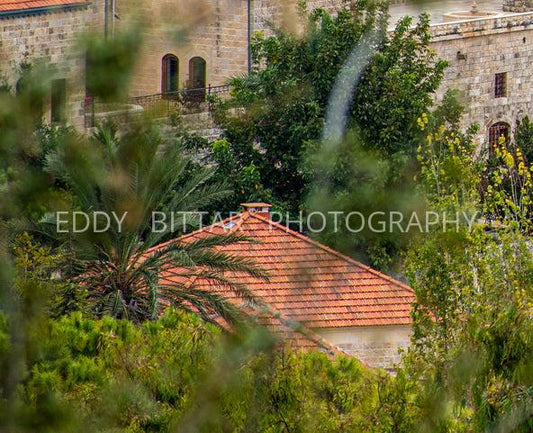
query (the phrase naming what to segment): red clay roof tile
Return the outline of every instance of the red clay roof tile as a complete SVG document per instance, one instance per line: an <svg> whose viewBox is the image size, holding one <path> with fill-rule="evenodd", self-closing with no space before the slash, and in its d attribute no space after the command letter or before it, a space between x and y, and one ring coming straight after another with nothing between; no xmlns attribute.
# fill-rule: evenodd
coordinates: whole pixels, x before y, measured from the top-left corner
<svg viewBox="0 0 533 433"><path fill-rule="evenodd" d="M415 296L411 288L402 283L283 226L270 221L264 213L244 212L231 218L180 238L185 242L212 234L238 232L259 242L241 242L224 247L224 251L229 254L251 258L258 266L266 271L269 277L268 282L239 272L227 276L245 284L256 297L263 300L274 312L278 312L289 321L298 322L311 329L395 325L407 325L411 323L410 312ZM214 291L238 304L240 300L234 293L215 287L206 281L199 279L194 282L194 286L199 289ZM170 282L181 278L179 270L168 269L161 278ZM234 224L230 230L224 228L231 220Z"/></svg>
<svg viewBox="0 0 533 433"><path fill-rule="evenodd" d="M82 0L0 0L0 12L4 12L13 11L34 9L67 5L78 4L82 4L86 2Z"/></svg>

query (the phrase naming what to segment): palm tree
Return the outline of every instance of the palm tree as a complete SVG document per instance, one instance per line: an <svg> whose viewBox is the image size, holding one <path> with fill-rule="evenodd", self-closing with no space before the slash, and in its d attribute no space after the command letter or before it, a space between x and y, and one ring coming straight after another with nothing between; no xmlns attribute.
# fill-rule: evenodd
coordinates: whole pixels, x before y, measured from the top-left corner
<svg viewBox="0 0 533 433"><path fill-rule="evenodd" d="M253 296L243 285L226 277L225 271L242 272L264 279L265 275L248 260L231 256L223 252L224 245L250 240L236 234L206 236L184 242L175 239L164 243L178 228L191 227L198 218L193 215L187 216L183 212L193 212L226 194L224 186L208 184L214 169L195 165L178 140L163 141L160 129L146 124L137 124L121 136L111 126L102 127L89 139L72 135L47 157L47 171L65 183L72 194L73 209L92 215L97 211L121 221L102 233L92 230L75 234L72 225L68 233L58 233L59 214L48 217L48 227L54 227L53 235L72 253L71 269L64 273L88 290L92 307L96 316L109 315L138 322L157 318L162 306L169 305L196 312L206 320L213 322L218 315L230 323L242 318L237 308L213 292L196 289L192 283L198 278L206 279L235 293L245 300L254 301ZM169 222L165 230L150 230L154 211L168 215L180 211L172 226ZM178 270L170 282L162 277L169 269Z"/></svg>

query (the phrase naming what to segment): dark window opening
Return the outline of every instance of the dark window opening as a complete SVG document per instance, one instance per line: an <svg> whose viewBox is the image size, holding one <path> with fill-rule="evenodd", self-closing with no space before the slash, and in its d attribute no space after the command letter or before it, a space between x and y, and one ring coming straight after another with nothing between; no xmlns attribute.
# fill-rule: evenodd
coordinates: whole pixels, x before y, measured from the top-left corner
<svg viewBox="0 0 533 433"><path fill-rule="evenodd" d="M495 98L504 97L507 95L507 73L503 72L505 73L499 73L495 74Z"/></svg>
<svg viewBox="0 0 533 433"><path fill-rule="evenodd" d="M189 65L189 89L194 89L194 90L187 92L187 98L191 101L200 102L205 101L206 75L206 62L203 58L199 57L195 57L190 60Z"/></svg>
<svg viewBox="0 0 533 433"><path fill-rule="evenodd" d="M51 86L51 122L56 123L61 123L65 122L66 116L66 79L57 79L52 81Z"/></svg>
<svg viewBox="0 0 533 433"><path fill-rule="evenodd" d="M203 58L199 57L195 57L190 60L189 67L189 87L195 89L206 88L206 62Z"/></svg>
<svg viewBox="0 0 533 433"><path fill-rule="evenodd" d="M26 88L27 88L26 81L24 77L22 77L16 82L15 89L16 95L22 95Z"/></svg>
<svg viewBox="0 0 533 433"><path fill-rule="evenodd" d="M498 122L494 124L489 128L489 151L492 155L495 145L499 144L500 137L503 136L506 142L508 141L510 128L509 124L502 122Z"/></svg>
<svg viewBox="0 0 533 433"><path fill-rule="evenodd" d="M173 92L178 90L179 72L179 61L177 57L171 54L168 54L163 57L162 62L162 92L164 93Z"/></svg>

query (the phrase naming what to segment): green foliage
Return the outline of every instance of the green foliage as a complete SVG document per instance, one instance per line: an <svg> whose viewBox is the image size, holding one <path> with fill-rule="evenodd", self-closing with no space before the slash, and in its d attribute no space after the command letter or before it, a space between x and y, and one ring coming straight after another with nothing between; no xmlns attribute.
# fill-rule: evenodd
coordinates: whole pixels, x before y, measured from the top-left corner
<svg viewBox="0 0 533 433"><path fill-rule="evenodd" d="M235 320L239 311L227 303L218 295L189 286L190 281L199 278L218 282L248 299L252 297L243 285L226 279L222 274L223 270L242 271L258 276L263 276L249 261L230 256L215 248L244 240L242 236L231 234L181 242L170 242L158 249L152 249L168 236L175 237L198 219L186 213L201 210L200 206L224 194L221 185L205 185L212 172L208 167L190 172L191 162L180 145L165 145L157 129L146 125L131 125L132 130L119 137L112 127L102 127L88 143L75 134L64 141L47 157L47 171L65 183L74 196L76 207L90 216L89 229L76 231L73 217L68 220L66 228L58 229L61 218L58 213L49 215L45 225L50 235L62 244L72 259L69 271L64 275L89 290L95 314L127 318L137 322L158 317L162 301L188 310L192 307L207 320L212 320L214 313L228 320ZM100 211L112 221L104 231L91 216ZM166 216L166 227L153 229L154 212L159 212ZM171 269L177 274L171 281L160 278ZM179 212L178 216L171 220L170 215Z"/></svg>
<svg viewBox="0 0 533 433"><path fill-rule="evenodd" d="M82 428L86 431L168 431L171 414L176 418L187 408L197 382L206 374L209 363L207 356L216 352L215 338L218 334L213 328L203 326L198 318L170 311L157 322L150 323L141 328L135 328L131 323L107 318L100 321L87 320L78 314L49 323L39 344L40 357L29 367L28 378L24 387L20 388L18 397L21 404L17 421L22 431L76 431ZM49 409L54 417L46 418Z"/></svg>
<svg viewBox="0 0 533 433"><path fill-rule="evenodd" d="M522 118L514 134L514 139L517 147L523 151L525 158L527 162L533 162L533 123L527 115Z"/></svg>
<svg viewBox="0 0 533 433"><path fill-rule="evenodd" d="M531 338L533 289L531 282L533 258L527 233L519 232L520 225L507 224L514 219L516 209L506 203L499 202L496 231L480 219L470 228L463 224L459 230L448 230L438 227L420 243L414 243L407 257L406 271L417 298L413 313L413 345L405 361L405 371L416 386L419 432L439 432L532 431L531 410L533 399L531 353L533 346ZM489 183L488 194L481 195L482 168L471 141L471 131L461 135L455 126L441 122L447 116L423 116L418 120L426 139L419 149L419 159L421 163L421 186L426 190L429 207L436 210L477 212L479 217L494 201ZM507 170L516 168L514 156L507 151L507 145L502 141L496 148L496 155ZM503 174L501 166L496 173Z"/></svg>
<svg viewBox="0 0 533 433"><path fill-rule="evenodd" d="M476 158L475 145L473 138L478 129L476 124L463 133L457 126L463 110L457 106L456 94L452 91L448 91L440 107L432 113L424 113L418 118L417 122L423 137L417 150L417 158L420 164L419 182L432 206L439 210L448 210L452 211L465 210L479 202L478 189L480 185L483 166L481 161Z"/></svg>
<svg viewBox="0 0 533 433"><path fill-rule="evenodd" d="M52 75L50 68L38 63L34 65L24 62L18 66L19 78L15 92L0 93L0 168L1 198L0 216L9 219L24 230L32 229L25 218L38 219L57 202L64 199L49 176L43 170L44 162L48 153L52 151L63 138L74 133L72 127L43 124L43 103L49 95L50 79Z"/></svg>
<svg viewBox="0 0 533 433"><path fill-rule="evenodd" d="M117 32L113 38L103 38L99 36L88 36L84 44L84 48L87 53L86 59L87 69L86 86L89 94L104 102L115 102L128 96L128 91L131 77L137 56L131 54L139 52L141 41L141 28L133 27L125 31Z"/></svg>
<svg viewBox="0 0 533 433"><path fill-rule="evenodd" d="M420 350L432 357L431 362L437 363L448 355L448 351L456 342L456 334L461 317L469 307L471 300L468 296L474 283L471 252L464 247L469 243L470 235L465 232L436 232L420 245L416 245L408 254L406 269L409 281L417 296L417 302L414 309L414 345L420 345Z"/></svg>
<svg viewBox="0 0 533 433"><path fill-rule="evenodd" d="M287 348L273 351L259 341L265 341L265 334L255 332L237 342L229 340L215 328L200 321L196 316L170 309L159 320L136 327L130 322L106 318L96 321L86 319L79 313L47 323L39 343L38 358L28 366L27 378L18 390L15 418L19 431L53 431L57 433L70 431L157 432L278 432L385 431L398 416L390 413L395 387L390 377L378 375L366 369L357 360L341 357L331 360L324 354L295 352Z"/></svg>
<svg viewBox="0 0 533 433"><path fill-rule="evenodd" d="M366 68L355 93L350 112L351 125L358 125L362 146L372 152L376 151L385 157L401 152L413 154L417 135L416 120L431 104L431 95L439 85L445 64L435 59L435 54L426 46L429 39L429 24L426 16L421 16L419 23L410 29L411 20L405 19L399 23L393 36L389 38L386 28L386 6L373 2L358 2L354 7L342 9L335 17L319 9L304 18L305 30L301 36L278 30L274 36L266 38L260 34L255 35L253 45L254 69L248 76L232 79L232 98L228 101L220 101L214 110L216 120L225 130L225 153L212 151L212 158L220 167L220 177L232 172L231 181L237 194L230 201L223 204L232 209L247 196L251 199L269 199L282 208L294 212L304 207L305 195L314 180L303 163L307 154L317 148L312 142L320 138L324 124L325 113L331 91L347 58L367 32L376 31L384 40L376 47L377 53ZM243 186L243 178L252 167L257 173L259 184ZM346 154L338 154L339 160L343 160Z"/></svg>
<svg viewBox="0 0 533 433"><path fill-rule="evenodd" d="M40 245L33 240L28 233L23 233L14 239L12 251L16 273L14 282L24 314L30 316L40 315L36 309L42 310L40 314L47 316L60 316L83 308L86 301L86 293L82 288L61 280L60 275L66 264L67 258L63 253L53 253L50 247Z"/></svg>
<svg viewBox="0 0 533 433"><path fill-rule="evenodd" d="M441 432L532 431L533 384L532 295L533 263L529 236L531 121L524 119L517 131L515 143L500 143L494 151L498 160L484 186L470 131L459 131L460 108L451 93L437 110L429 112L430 97L442 77L443 65L427 47L429 34L426 16L413 27L408 19L402 20L391 37L386 32L385 9L373 3L361 2L333 17L320 10L312 14L302 37L278 32L273 38L254 37L255 70L249 76L233 80L232 99L219 102L214 113L227 135L209 146L209 161L218 163L217 173L192 162L185 151L207 146L206 142L185 134L176 136L177 146L151 125L130 125L121 133L106 125L91 138L81 137L70 129L34 128L42 114L36 98L44 94L35 69L22 65L19 97L0 91L0 150L2 176L0 206L0 430L8 432L312 432ZM236 281L226 281L219 271L243 271L262 276L252 265L218 252L226 245L243 239L236 236L165 245L157 254L149 248L193 221L179 220L163 234L150 234L148 216L154 211L194 210L217 199L233 210L242 199L267 200L286 210L300 209L309 190L313 193L307 205L315 210L327 202L330 210L409 210L413 208L454 211L485 209L499 223L495 229L479 223L452 233L437 229L424 238L413 239L405 269L418 298L413 315L413 345L395 378L364 369L355 359L272 349L272 337L260 329L232 336L184 312L170 309L161 317L159 299L183 309L193 308L207 319L237 313L218 298L179 284L162 285L159 277L170 266L184 269L182 277L205 276L250 300L250 293ZM319 143L326 105L336 78L351 50L371 28L383 35L354 95L347 138L338 143ZM25 235L9 243L20 227L51 209L128 212L124 231L56 236L61 253ZM89 44L89 88L94 95L114 100L123 96L138 43L138 33ZM381 239L343 234L340 239L327 238L328 243L364 251L378 265L385 268L404 243L397 233ZM98 320L84 318L80 312L62 316L83 304L84 289L89 289ZM228 180L237 192L228 199L207 181ZM80 286L66 285L56 277L76 277ZM412 178L416 172L419 189L414 195Z"/></svg>
<svg viewBox="0 0 533 433"><path fill-rule="evenodd" d="M50 214L44 224L50 236L60 243L70 256L72 263L66 277L86 288L92 301L92 309L97 316L108 315L140 322L158 317L162 303L189 310L194 308L206 321L218 316L234 322L240 315L239 311L218 295L209 291L196 289L191 282L199 278L224 286L246 299L252 299L250 292L237 281L232 281L224 276L223 271L245 272L259 277L264 275L248 260L231 256L217 248L247 239L237 234L219 235L201 239L168 242L159 248L153 248L170 237L174 238L198 222L198 215L193 213L213 200L224 195L223 185L206 185L212 173L212 169L199 167L191 171L191 160L178 143L165 143L156 127L144 124L132 124L119 138L116 130L109 126L100 128L91 140L84 140L75 135L61 142L56 151L49 154L47 160L47 171L65 183L75 198L75 207L89 215L88 229L82 230L74 225L74 213L66 211L66 224L60 225L65 218L58 213ZM103 229L93 217L97 211L108 218ZM154 225L155 212L165 215L166 226ZM162 278L169 272L173 273L173 279Z"/></svg>
<svg viewBox="0 0 533 433"><path fill-rule="evenodd" d="M0 93L7 94L11 91L11 87L9 84L7 79L4 74L3 75L0 69Z"/></svg>
<svg viewBox="0 0 533 433"><path fill-rule="evenodd" d="M50 84L49 81L53 71L41 62L37 61L34 65L25 59L24 61L17 65L18 79L15 88L17 102L21 105L21 107L31 118L31 126L36 128L42 123L44 114L44 102L48 92Z"/></svg>
<svg viewBox="0 0 533 433"><path fill-rule="evenodd" d="M484 209L489 219L493 220L498 224L510 225L519 229L524 232L531 233L532 229L533 205L533 186L532 177L533 165L530 161L533 139L531 122L526 116L517 131L514 142L507 142L503 137L493 146L492 153L487 169L486 180L486 186L484 192Z"/></svg>
<svg viewBox="0 0 533 433"><path fill-rule="evenodd" d="M304 32L297 34L276 30L275 35L267 38L260 34L254 35L253 50L254 67L249 75L232 79L231 98L214 105L215 120L225 129L224 139L208 149L212 161L218 165L216 177L229 180L235 193L219 207L235 209L240 202L252 200L270 201L278 209L297 215L299 211L338 211L347 214L354 210L369 215L374 211L402 211L406 214L419 209L412 179L417 170L414 157L420 136L416 121L432 104L432 97L442 79L445 62L437 60L434 52L427 46L430 38L428 17L423 14L414 26L410 18L401 19L392 35L387 32L387 6L378 2L356 2L333 16L320 9L304 16ZM348 115L349 130L343 143L320 143L328 106L332 89L339 84L339 73L347 69L346 63L352 51L364 43L366 36L373 32L380 36L368 65L363 65L363 73L351 99ZM409 239L398 232L379 236L367 230L355 237L343 230L320 234L320 240L335 248L368 262L375 267L387 269L398 265L398 258Z"/></svg>
<svg viewBox="0 0 533 433"><path fill-rule="evenodd" d="M415 167L402 157L395 158L385 157L376 150L368 149L361 141L360 135L355 132L349 132L342 143L325 143L310 155L305 169L312 174L314 179L307 202L309 209L326 213L335 211L342 215L336 228L334 221L329 221L326 232L318 234L318 238L327 245L356 257L380 269L390 269L397 264L398 252L406 248L413 234L404 233L397 228L380 232L370 229L368 219L376 212L382 212L386 216L393 212L400 212L409 219L413 212L423 211L422 201L417 192L413 180ZM349 219L349 228L344 224L346 216L358 211L363 217L354 216Z"/></svg>
<svg viewBox="0 0 533 433"><path fill-rule="evenodd" d="M424 431L439 432L471 431L475 432L492 431L531 431L531 409L533 401L533 389L531 356L533 348L531 307L533 298L531 280L533 256L520 234L500 232L497 237L478 229L475 233L452 239L436 236L411 257L411 281L417 293L418 301L414 316L414 346L408 364L416 377L426 385L421 389L422 409L428 413L424 418Z"/></svg>
<svg viewBox="0 0 533 433"><path fill-rule="evenodd" d="M416 123L417 118L433 104L432 99L442 80L446 62L436 58L436 53L428 47L430 36L428 15L422 14L416 24L412 25L412 18L406 17L400 20L396 26L393 35L387 38L366 70L356 91L351 113L354 120L360 127L363 142L367 147L378 150L387 155L392 155L401 152L414 155L417 145L418 129Z"/></svg>
<svg viewBox="0 0 533 433"><path fill-rule="evenodd" d="M233 146L225 139L215 140L211 145L211 151L213 159L217 162L217 170L215 174L215 180L227 182L233 188L233 198L235 204L247 201L261 201L272 202L273 197L270 191L265 191L261 183L261 179L259 170L252 159L248 161L249 158L244 156L245 149L242 149L242 153L236 154L237 148ZM247 161L248 165L242 165Z"/></svg>
<svg viewBox="0 0 533 433"><path fill-rule="evenodd" d="M372 379L356 360L340 357L332 362L323 354L313 353L303 356L286 350L272 359L264 359L254 367L255 372L253 385L254 398L253 403L262 408L260 413L262 417L255 420L255 426L248 419L248 431L270 431L274 432L291 431L316 431L325 432L345 429L349 431L369 427L364 415L375 406L375 384ZM265 361L274 363L266 368Z"/></svg>
<svg viewBox="0 0 533 433"><path fill-rule="evenodd" d="M75 133L74 128L70 126L60 125L49 125L43 124L37 129L37 134L40 146L37 155L35 155L35 164L44 167L47 156L52 152L56 151L61 142L67 137Z"/></svg>

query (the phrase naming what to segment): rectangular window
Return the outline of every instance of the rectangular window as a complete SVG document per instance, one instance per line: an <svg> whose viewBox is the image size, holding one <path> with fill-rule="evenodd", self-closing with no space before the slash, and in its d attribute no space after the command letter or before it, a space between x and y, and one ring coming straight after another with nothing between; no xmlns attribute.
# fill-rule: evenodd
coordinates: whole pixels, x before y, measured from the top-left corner
<svg viewBox="0 0 533 433"><path fill-rule="evenodd" d="M505 97L507 96L507 74L508 73L504 72L503 73L499 73L495 74L495 96L496 98Z"/></svg>
<svg viewBox="0 0 533 433"><path fill-rule="evenodd" d="M63 123L66 118L66 79L57 79L52 81L51 86L51 121L55 123Z"/></svg>

